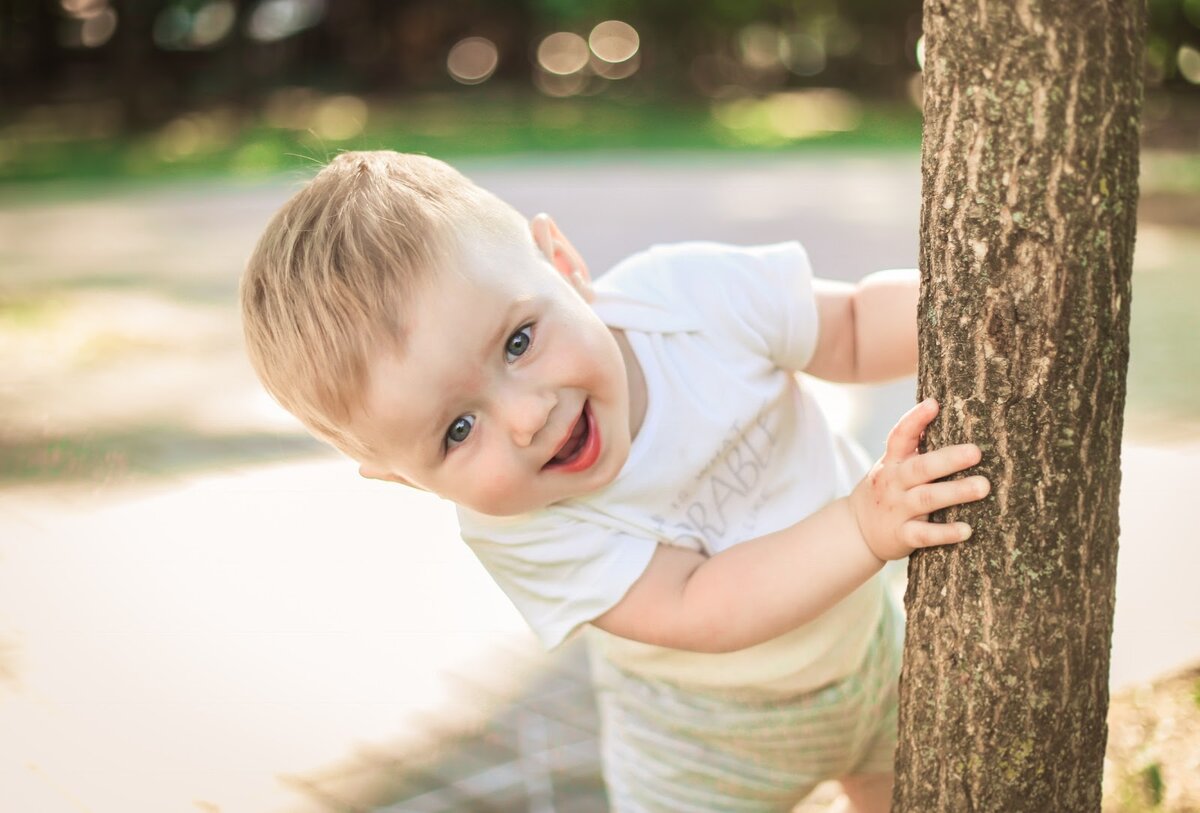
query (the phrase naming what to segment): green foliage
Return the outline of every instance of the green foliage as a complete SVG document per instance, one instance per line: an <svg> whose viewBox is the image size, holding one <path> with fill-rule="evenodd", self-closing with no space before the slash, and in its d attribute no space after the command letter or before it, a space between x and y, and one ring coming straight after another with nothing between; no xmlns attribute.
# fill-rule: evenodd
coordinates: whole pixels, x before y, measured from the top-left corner
<svg viewBox="0 0 1200 813"><path fill-rule="evenodd" d="M908 105L867 106L855 130L796 140L750 142L732 139L728 131L716 123L708 104L664 104L649 100L506 98L479 92L468 105L439 96L411 100L401 108L372 109L367 130L347 140L325 140L310 131L280 129L257 123L179 156L163 149L163 132L93 141L27 142L0 156L0 182L131 178L160 180L209 175L261 176L290 171L306 172L344 150L385 148L447 157L503 154L627 150L800 150L812 148L874 148L916 150L920 142L920 114Z"/></svg>
<svg viewBox="0 0 1200 813"><path fill-rule="evenodd" d="M50 298L16 297L9 296L0 299L0 331L21 329L31 327L35 327L54 317L58 310L59 303Z"/></svg>
<svg viewBox="0 0 1200 813"><path fill-rule="evenodd" d="M535 0L533 7L536 15L555 21L568 21L582 18L596 12L598 3L587 0Z"/></svg>
<svg viewBox="0 0 1200 813"><path fill-rule="evenodd" d="M1150 804L1156 807L1162 804L1165 788L1161 766L1157 763L1152 763L1144 768L1139 775Z"/></svg>
<svg viewBox="0 0 1200 813"><path fill-rule="evenodd" d="M1187 20L1194 26L1200 29L1200 0L1183 0L1182 5L1182 11Z"/></svg>

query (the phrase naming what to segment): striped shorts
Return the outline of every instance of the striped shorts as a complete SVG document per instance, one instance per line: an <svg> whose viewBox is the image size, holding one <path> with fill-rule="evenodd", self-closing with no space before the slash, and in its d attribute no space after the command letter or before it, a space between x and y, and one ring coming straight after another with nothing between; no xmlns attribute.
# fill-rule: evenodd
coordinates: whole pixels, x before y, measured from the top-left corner
<svg viewBox="0 0 1200 813"><path fill-rule="evenodd" d="M892 772L897 732L897 689L903 638L903 617L892 601L886 600L882 618L859 671L826 687L794 697L751 699L686 690L670 683L634 676L604 662L595 664L597 698L601 714L604 775L612 809L620 813L760 813L788 811L822 781L850 775Z"/></svg>

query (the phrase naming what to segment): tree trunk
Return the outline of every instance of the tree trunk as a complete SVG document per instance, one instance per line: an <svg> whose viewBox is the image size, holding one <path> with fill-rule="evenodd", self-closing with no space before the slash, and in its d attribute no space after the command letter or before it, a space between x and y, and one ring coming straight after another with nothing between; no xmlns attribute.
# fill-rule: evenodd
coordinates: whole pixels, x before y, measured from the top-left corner
<svg viewBox="0 0 1200 813"><path fill-rule="evenodd" d="M921 236L920 395L937 397L944 411L926 434L929 447L973 441L985 451L979 469L993 481L992 497L945 514L971 523L975 536L964 545L923 551L910 559L894 809L902 813L993 811L1055 813L1100 810L1118 529L1119 458L1129 340L1130 284L1136 210L1144 0L926 0Z"/></svg>

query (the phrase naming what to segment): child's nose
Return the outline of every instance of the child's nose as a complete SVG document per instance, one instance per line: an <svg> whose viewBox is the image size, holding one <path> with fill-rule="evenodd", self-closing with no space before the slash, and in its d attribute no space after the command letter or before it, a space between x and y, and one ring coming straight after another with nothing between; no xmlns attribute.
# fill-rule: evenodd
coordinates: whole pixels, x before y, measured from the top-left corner
<svg viewBox="0 0 1200 813"><path fill-rule="evenodd" d="M546 425L550 414L557 403L557 398L552 392L523 392L512 394L507 403L506 416L514 441L523 448L531 445L538 434Z"/></svg>

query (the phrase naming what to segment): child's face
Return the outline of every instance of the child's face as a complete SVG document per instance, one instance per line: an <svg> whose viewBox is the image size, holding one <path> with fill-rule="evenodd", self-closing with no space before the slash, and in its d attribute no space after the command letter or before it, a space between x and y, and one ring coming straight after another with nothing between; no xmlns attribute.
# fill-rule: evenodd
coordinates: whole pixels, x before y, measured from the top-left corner
<svg viewBox="0 0 1200 813"><path fill-rule="evenodd" d="M378 451L373 459L361 461L364 476L398 480L423 488L470 509L493 515L518 514L596 490L614 480L628 456L631 436L627 367L621 347L585 301L585 276L573 279L524 245L496 246L477 241L466 248L457 273L446 273L416 296L403 351L375 357L356 427Z"/></svg>

